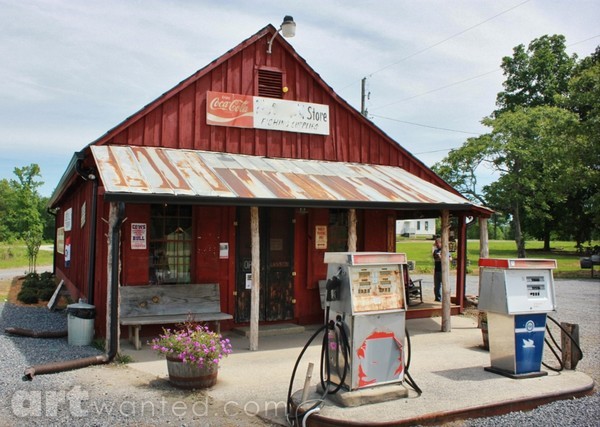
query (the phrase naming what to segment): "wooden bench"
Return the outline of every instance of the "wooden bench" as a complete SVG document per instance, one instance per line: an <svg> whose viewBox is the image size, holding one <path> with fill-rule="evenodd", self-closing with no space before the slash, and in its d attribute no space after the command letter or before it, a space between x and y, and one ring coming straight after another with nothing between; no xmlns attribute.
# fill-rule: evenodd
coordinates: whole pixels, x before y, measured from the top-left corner
<svg viewBox="0 0 600 427"><path fill-rule="evenodd" d="M220 332L220 321L233 319L232 315L220 311L220 293L219 284L214 283L210 284L159 285L141 286L120 286L120 324L129 326L129 338L137 349L141 349L140 332L142 325L170 324L183 322L189 320L200 322L215 322L217 326L217 332Z"/></svg>

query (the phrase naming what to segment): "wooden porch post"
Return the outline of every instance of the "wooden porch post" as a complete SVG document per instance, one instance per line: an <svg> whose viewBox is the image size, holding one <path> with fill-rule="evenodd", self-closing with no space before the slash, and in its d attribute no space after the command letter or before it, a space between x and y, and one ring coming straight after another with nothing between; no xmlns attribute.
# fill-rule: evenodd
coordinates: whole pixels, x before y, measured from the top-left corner
<svg viewBox="0 0 600 427"><path fill-rule="evenodd" d="M356 224L357 226L356 209L349 209L348 212L348 252L356 252L357 248L357 235Z"/></svg>
<svg viewBox="0 0 600 427"><path fill-rule="evenodd" d="M479 217L480 237L480 255L479 253L480 258L488 258L489 256L488 228L487 227L488 223L488 219L483 217ZM481 268L479 271L479 289L481 284ZM480 292L478 288L478 295Z"/></svg>
<svg viewBox="0 0 600 427"><path fill-rule="evenodd" d="M449 284L449 271L450 267L449 258L449 233L450 225L449 210L443 210L441 220L442 235L441 237L442 247L441 256L442 278L442 317L441 332L451 332L451 290Z"/></svg>
<svg viewBox="0 0 600 427"><path fill-rule="evenodd" d="M489 258L489 252L488 229L488 218L479 217L480 235L480 258Z"/></svg>
<svg viewBox="0 0 600 427"><path fill-rule="evenodd" d="M113 275L113 270L116 269L120 272L120 261L117 265L113 265L113 252L115 251L120 252L120 237L118 242L113 242L112 235L112 231L118 220L118 202L111 202L109 208L107 243L107 284L106 288L107 292L106 309L106 329L105 348L110 348L111 334L111 322L118 322L119 318L112 319L111 307L114 299L119 302L119 295L113 295L111 283ZM116 343L117 341L117 351L120 351L120 328L116 328L117 334ZM112 243L116 243L116 246Z"/></svg>
<svg viewBox="0 0 600 427"><path fill-rule="evenodd" d="M456 302L460 307L460 311L463 311L464 306L466 279L467 253L466 249L467 247L466 219L464 214L458 214L458 231L457 236L458 242L456 256Z"/></svg>
<svg viewBox="0 0 600 427"><path fill-rule="evenodd" d="M258 349L259 326L260 290L260 246L259 223L259 208L254 206L250 208L251 218L251 273L252 277L251 300L250 323L250 343L249 348L252 352Z"/></svg>

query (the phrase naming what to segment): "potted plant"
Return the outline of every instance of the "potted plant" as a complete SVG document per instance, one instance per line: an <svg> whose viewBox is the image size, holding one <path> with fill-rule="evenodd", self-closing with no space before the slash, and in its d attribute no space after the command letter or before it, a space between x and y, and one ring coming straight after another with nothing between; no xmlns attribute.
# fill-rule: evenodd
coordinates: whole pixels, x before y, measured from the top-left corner
<svg viewBox="0 0 600 427"><path fill-rule="evenodd" d="M189 389L210 387L216 384L218 368L221 360L232 352L232 347L229 339L225 339L219 334L210 330L207 326L189 321L177 326L175 329L163 329L163 333L150 342L151 348L166 357L170 383L176 387Z"/></svg>

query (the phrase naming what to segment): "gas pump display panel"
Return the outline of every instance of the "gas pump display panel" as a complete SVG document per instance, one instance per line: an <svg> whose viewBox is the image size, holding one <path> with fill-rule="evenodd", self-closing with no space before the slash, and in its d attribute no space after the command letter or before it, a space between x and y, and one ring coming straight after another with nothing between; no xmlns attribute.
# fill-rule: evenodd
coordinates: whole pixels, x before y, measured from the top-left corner
<svg viewBox="0 0 600 427"><path fill-rule="evenodd" d="M551 270L535 269L517 269L483 268L481 274L479 309L504 314L516 314L536 312L541 313L553 312L556 308L553 281Z"/></svg>
<svg viewBox="0 0 600 427"><path fill-rule="evenodd" d="M361 314L394 311L405 310L406 306L405 299L403 267L406 263L406 255L399 253L381 253L367 252L365 253L325 253L325 261L328 265L328 277L337 276L342 284L335 299L331 304L331 311L355 314Z"/></svg>
<svg viewBox="0 0 600 427"><path fill-rule="evenodd" d="M404 308L404 294L399 265L385 265L383 266L353 266L348 268L350 282L352 289L352 312L356 314L366 312L396 310Z"/></svg>

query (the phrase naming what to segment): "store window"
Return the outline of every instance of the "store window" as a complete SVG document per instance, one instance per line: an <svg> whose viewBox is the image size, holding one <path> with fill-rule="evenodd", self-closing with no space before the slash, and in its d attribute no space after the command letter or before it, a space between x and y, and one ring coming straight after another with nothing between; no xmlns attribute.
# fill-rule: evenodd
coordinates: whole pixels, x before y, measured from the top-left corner
<svg viewBox="0 0 600 427"><path fill-rule="evenodd" d="M180 205L151 205L151 212L149 248L150 254L149 266L150 270L150 283L155 284L181 284L190 283L191 248L192 242L192 207Z"/></svg>

